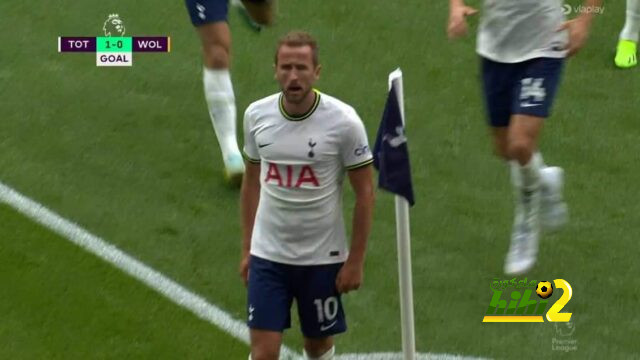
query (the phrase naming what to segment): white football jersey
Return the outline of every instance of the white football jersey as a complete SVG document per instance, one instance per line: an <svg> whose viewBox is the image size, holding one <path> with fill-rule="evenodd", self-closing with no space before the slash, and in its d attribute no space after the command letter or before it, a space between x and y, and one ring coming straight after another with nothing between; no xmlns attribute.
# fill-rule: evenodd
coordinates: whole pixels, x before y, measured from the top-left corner
<svg viewBox="0 0 640 360"><path fill-rule="evenodd" d="M477 40L477 51L479 55L494 61L506 63L515 63L541 57L562 58L566 56L565 48L568 42L567 31L556 31L565 20L562 0L485 0Z"/></svg>
<svg viewBox="0 0 640 360"><path fill-rule="evenodd" d="M250 254L276 262L298 265L312 265L338 263L346 260L348 253L342 206L342 185L346 171L373 163L363 123L353 108L337 99L315 90L316 100L309 112L295 118L286 113L282 104L282 94L278 93L252 103L247 109L244 116L244 156L248 161L261 164L260 183L261 187L260 198L251 240Z"/></svg>

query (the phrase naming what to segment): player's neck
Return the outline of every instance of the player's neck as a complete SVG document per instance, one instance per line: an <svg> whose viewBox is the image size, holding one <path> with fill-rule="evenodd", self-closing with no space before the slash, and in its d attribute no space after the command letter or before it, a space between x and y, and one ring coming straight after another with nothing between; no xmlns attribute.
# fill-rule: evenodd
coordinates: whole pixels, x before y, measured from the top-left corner
<svg viewBox="0 0 640 360"><path fill-rule="evenodd" d="M309 112L315 104L318 94L312 89L305 97L301 102L297 103L292 103L287 101L286 98L283 98L283 106L286 113L292 116L297 116L305 114Z"/></svg>

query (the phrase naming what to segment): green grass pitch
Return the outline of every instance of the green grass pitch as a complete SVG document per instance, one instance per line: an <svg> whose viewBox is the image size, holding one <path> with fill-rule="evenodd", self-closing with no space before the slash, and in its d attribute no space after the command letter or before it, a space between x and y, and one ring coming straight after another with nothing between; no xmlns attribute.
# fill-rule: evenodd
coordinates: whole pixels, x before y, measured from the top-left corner
<svg viewBox="0 0 640 360"><path fill-rule="evenodd" d="M356 107L373 141L386 96L388 73L399 66L403 69L407 127L417 205L411 211L417 351L509 359L584 358L632 359L640 353L638 237L640 233L640 171L639 70L619 71L612 66L615 46L624 18L624 1L605 3L605 12L596 18L588 46L567 65L552 116L545 126L541 147L547 163L564 167L571 222L563 232L542 238L539 262L528 278L541 280L566 279L573 286L573 298L564 310L574 313L576 352L553 352L554 324L481 324L491 296L489 282L500 277L512 219L511 191L506 167L493 157L482 105L474 35L455 43L446 40L447 1L403 1L364 0L280 1L276 26L254 34L234 11L230 18L233 35L233 78L240 115L250 102L277 91L271 67L276 39L290 29L307 29L318 38L323 69L318 88ZM199 43L182 2L135 1L85 2L63 0L52 2L0 1L0 180L112 243L243 320L246 292L237 274L240 246L238 191L224 185L221 159L202 93ZM177 358L246 359L248 347L6 206L0 206L0 358ZM399 352L401 348L392 196L379 192L362 290L344 297L350 330L336 340L339 353ZM117 12L125 22L128 36L165 35L172 37L171 54L135 54L132 68L97 68L94 54L58 54L57 36L100 36L105 18ZM285 335L286 344L299 351L302 345L297 327ZM351 210L352 193L346 192L345 205Z"/></svg>

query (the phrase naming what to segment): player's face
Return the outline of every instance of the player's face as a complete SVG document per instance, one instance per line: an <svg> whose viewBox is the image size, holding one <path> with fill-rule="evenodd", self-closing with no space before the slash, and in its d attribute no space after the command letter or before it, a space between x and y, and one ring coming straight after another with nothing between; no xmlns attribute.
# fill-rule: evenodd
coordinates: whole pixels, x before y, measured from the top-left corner
<svg viewBox="0 0 640 360"><path fill-rule="evenodd" d="M292 47L284 45L279 48L277 55L277 61L275 73L275 78L279 83L287 102L297 104L302 103L306 97L310 96L313 84L319 78L320 66L314 66L313 59L312 50L310 46L302 46Z"/></svg>

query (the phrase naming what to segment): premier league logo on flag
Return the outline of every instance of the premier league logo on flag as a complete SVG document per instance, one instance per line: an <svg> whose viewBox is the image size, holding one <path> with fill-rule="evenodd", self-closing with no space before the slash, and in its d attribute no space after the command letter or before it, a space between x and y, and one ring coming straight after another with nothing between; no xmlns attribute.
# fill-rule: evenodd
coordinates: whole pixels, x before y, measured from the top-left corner
<svg viewBox="0 0 640 360"><path fill-rule="evenodd" d="M414 196L412 187L411 174L407 143L407 139L405 135L403 122L395 84L390 89L381 122L377 135L374 150L374 165L379 172L379 187L406 198L410 205L415 205Z"/></svg>

